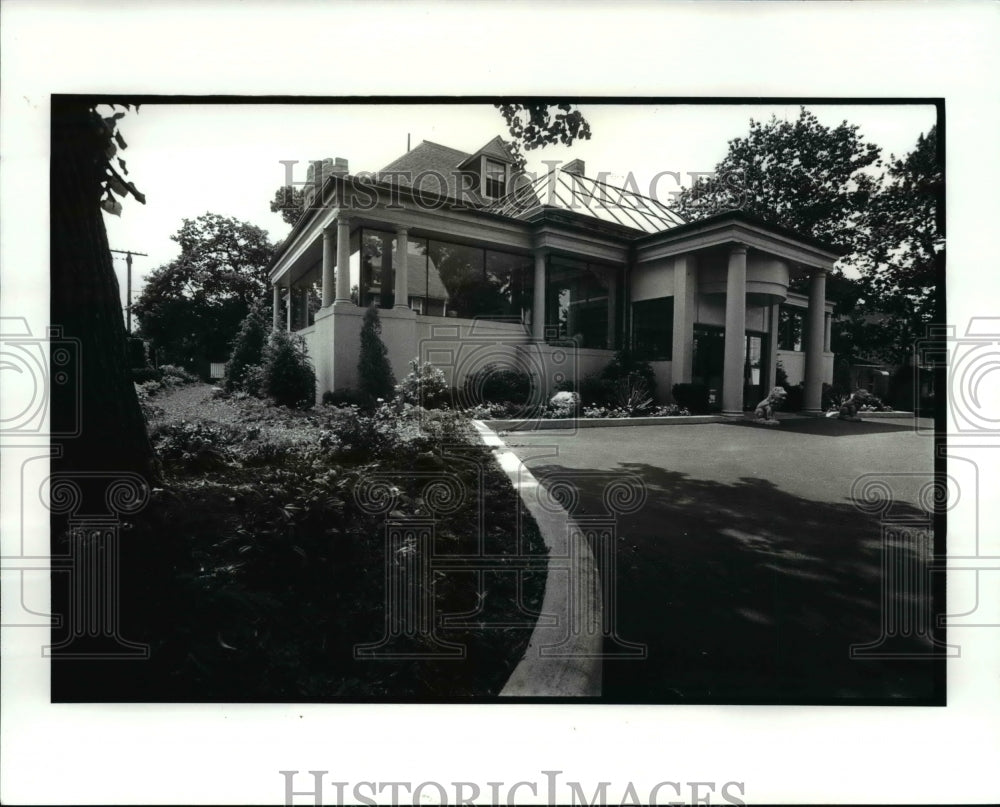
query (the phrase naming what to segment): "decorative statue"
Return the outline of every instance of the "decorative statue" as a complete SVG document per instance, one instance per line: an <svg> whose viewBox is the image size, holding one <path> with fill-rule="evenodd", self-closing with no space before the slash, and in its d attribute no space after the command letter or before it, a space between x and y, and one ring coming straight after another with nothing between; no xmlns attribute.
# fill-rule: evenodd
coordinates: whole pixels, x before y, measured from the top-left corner
<svg viewBox="0 0 1000 807"><path fill-rule="evenodd" d="M776 386L771 391L766 398L759 403L754 411L755 422L765 425L778 425L779 421L774 418L774 410L783 404L787 395L787 391L782 387Z"/></svg>
<svg viewBox="0 0 1000 807"><path fill-rule="evenodd" d="M861 418L857 414L861 406L864 404L865 394L862 390L856 390L839 406L838 419L853 422L861 422Z"/></svg>

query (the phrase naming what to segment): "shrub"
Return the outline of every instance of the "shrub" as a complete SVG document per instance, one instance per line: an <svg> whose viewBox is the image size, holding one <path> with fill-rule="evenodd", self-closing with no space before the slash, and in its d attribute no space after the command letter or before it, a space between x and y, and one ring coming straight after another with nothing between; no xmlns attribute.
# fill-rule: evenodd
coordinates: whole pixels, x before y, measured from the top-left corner
<svg viewBox="0 0 1000 807"><path fill-rule="evenodd" d="M650 398L655 397L656 381L654 372L649 362L637 359L634 354L627 350L623 349L616 352L614 359L602 370L601 377L606 380L614 382L627 378L640 380L644 382ZM614 395L614 384L609 388Z"/></svg>
<svg viewBox="0 0 1000 807"><path fill-rule="evenodd" d="M410 361L411 370L395 388L396 398L408 404L421 406L427 409L435 409L447 406L450 401L449 390L444 373L429 362L420 365L418 360L414 359Z"/></svg>
<svg viewBox="0 0 1000 807"><path fill-rule="evenodd" d="M177 365L167 364L162 364L159 369L162 375L162 380L167 384L171 386L180 386L193 383L197 383L200 380L197 375Z"/></svg>
<svg viewBox="0 0 1000 807"><path fill-rule="evenodd" d="M365 401L360 393L354 390L347 388L343 388L336 390L323 392L322 403L327 406L340 407L361 406L365 405Z"/></svg>
<svg viewBox="0 0 1000 807"><path fill-rule="evenodd" d="M263 395L264 371L264 367L260 364L251 366L245 368L243 374L242 388L238 391L244 392L255 397L260 397Z"/></svg>
<svg viewBox="0 0 1000 807"><path fill-rule="evenodd" d="M183 421L179 423L169 423L156 429L151 435L151 441L156 452L160 459L169 464L179 464L191 470L208 470L224 466L230 459L228 444L234 440L232 430L217 424Z"/></svg>
<svg viewBox="0 0 1000 807"><path fill-rule="evenodd" d="M272 333L264 352L262 391L276 403L293 408L309 409L315 402L316 378L308 357L304 340L300 335L279 330Z"/></svg>
<svg viewBox="0 0 1000 807"><path fill-rule="evenodd" d="M649 387L646 381L636 373L631 373L612 381L610 392L613 403L627 412L630 417L638 413L649 408L653 402Z"/></svg>
<svg viewBox="0 0 1000 807"><path fill-rule="evenodd" d="M778 361L776 365L775 374L775 385L785 388L787 390L789 387L787 374L782 365L781 361Z"/></svg>
<svg viewBox="0 0 1000 807"><path fill-rule="evenodd" d="M136 337L127 337L126 343L127 357L129 367L134 369L145 368L149 365L149 361L146 346L146 344L143 339Z"/></svg>
<svg viewBox="0 0 1000 807"><path fill-rule="evenodd" d="M709 402L709 390L707 385L699 383L678 383L673 385L672 392L674 400L678 406L695 414L705 414L710 411Z"/></svg>
<svg viewBox="0 0 1000 807"><path fill-rule="evenodd" d="M804 402L804 385L800 383L796 385L786 387L788 394L783 408L787 411L792 412L798 412L803 408Z"/></svg>
<svg viewBox="0 0 1000 807"><path fill-rule="evenodd" d="M610 391L610 383L599 375L591 375L584 378L580 384L580 391L581 399L584 405L601 407L609 405Z"/></svg>
<svg viewBox="0 0 1000 807"><path fill-rule="evenodd" d="M366 310L362 326L360 338L361 342L358 366L359 390L369 406L374 406L378 399L389 400L393 394L395 382L387 356L387 349L381 339L381 325L377 307L373 305Z"/></svg>
<svg viewBox="0 0 1000 807"><path fill-rule="evenodd" d="M254 308L244 319L236 336L231 345L231 356L226 364L223 384L227 391L243 390L255 394L254 390L246 387L247 375L251 368L262 366L264 348L267 341L267 330L260 308Z"/></svg>
<svg viewBox="0 0 1000 807"><path fill-rule="evenodd" d="M463 389L463 400L467 406L496 403L508 403L523 407L531 402L534 386L530 375L520 368L506 367L492 363L477 370L466 377Z"/></svg>
<svg viewBox="0 0 1000 807"><path fill-rule="evenodd" d="M153 381L158 382L162 380L163 376L162 370L158 368L146 367L141 368L134 368L130 371L133 382L137 384L141 384L145 382Z"/></svg>

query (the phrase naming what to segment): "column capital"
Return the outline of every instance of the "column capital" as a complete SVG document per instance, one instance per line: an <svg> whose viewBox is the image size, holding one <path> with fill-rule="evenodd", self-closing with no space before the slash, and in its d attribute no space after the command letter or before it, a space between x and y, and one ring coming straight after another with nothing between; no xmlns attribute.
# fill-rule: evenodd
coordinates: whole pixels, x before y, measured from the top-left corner
<svg viewBox="0 0 1000 807"><path fill-rule="evenodd" d="M409 227L406 225L396 225L395 231L397 235L407 235L409 231Z"/></svg>
<svg viewBox="0 0 1000 807"><path fill-rule="evenodd" d="M350 227L352 220L351 215L347 212L337 212L337 214L335 217L335 221L337 226L345 226Z"/></svg>
<svg viewBox="0 0 1000 807"><path fill-rule="evenodd" d="M749 248L748 244L736 242L738 243L733 243L730 247L730 254L746 253Z"/></svg>

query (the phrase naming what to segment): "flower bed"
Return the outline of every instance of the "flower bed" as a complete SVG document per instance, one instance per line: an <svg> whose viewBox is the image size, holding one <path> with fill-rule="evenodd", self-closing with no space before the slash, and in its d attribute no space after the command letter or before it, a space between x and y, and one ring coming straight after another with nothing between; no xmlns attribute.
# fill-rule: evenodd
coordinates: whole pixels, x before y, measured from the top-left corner
<svg viewBox="0 0 1000 807"><path fill-rule="evenodd" d="M474 572L435 572L424 595L433 600L438 640L466 646L464 660L356 660L354 646L377 643L386 632L386 571L421 548L410 539L388 551L386 518L433 521L435 554L472 555L485 548L502 570L505 556L520 551L544 555L544 544L530 515L520 513L515 491L463 416L397 403L365 413L356 408L318 407L308 412L275 407L246 395L211 401L210 411L233 410L224 420L196 420L163 414L151 423L150 436L163 468L164 485L153 492L151 503L125 527L122 560L124 633L151 646L151 662L127 673L129 698L157 701L256 701L441 699L496 695L525 650L544 589L545 571L519 574L487 571L480 585ZM362 490L389 497L389 512L374 512ZM483 627L447 627L439 619L460 613ZM426 637L416 636L407 649L428 652ZM457 484L450 507L442 498L447 483ZM63 693L75 685L68 675L60 678Z"/></svg>

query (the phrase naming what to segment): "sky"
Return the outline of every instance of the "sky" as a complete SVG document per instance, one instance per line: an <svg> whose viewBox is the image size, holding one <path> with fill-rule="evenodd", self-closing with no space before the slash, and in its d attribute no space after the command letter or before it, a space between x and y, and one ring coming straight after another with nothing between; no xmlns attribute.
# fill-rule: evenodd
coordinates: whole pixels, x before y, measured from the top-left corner
<svg viewBox="0 0 1000 807"><path fill-rule="evenodd" d="M210 212L250 222L267 230L274 241L282 241L291 228L268 209L275 190L285 183L286 168L282 161L299 160L292 170L295 181L303 181L309 160L331 157L347 158L351 172L378 170L406 151L408 136L413 147L425 139L472 153L497 134L507 137L503 119L492 105L368 104L236 104L222 105L147 104L126 115L118 125L129 147L123 151L132 180L148 199L145 206L127 198L121 217L105 214L111 248L147 253L133 258L133 300L140 293L145 275L178 256L178 245L170 239L185 219ZM691 184L691 173L711 171L726 153L728 140L747 133L750 119L795 119L799 113L798 105L579 105L591 126L592 138L569 147L553 146L527 153L529 171L546 172L543 161L584 159L589 177L607 171L610 182L623 181L630 171L640 190L668 203L681 186ZM859 126L864 138L882 147L884 156L905 154L936 121L934 106L927 105L808 105L824 125L835 126L845 120ZM116 255L116 265L124 299L126 283L124 255ZM652 182L664 170L681 174L681 185L668 175Z"/></svg>

